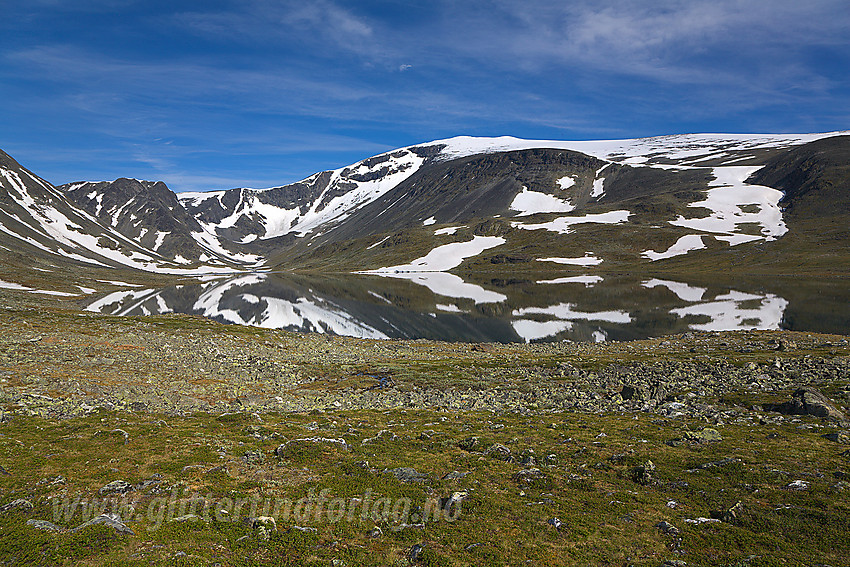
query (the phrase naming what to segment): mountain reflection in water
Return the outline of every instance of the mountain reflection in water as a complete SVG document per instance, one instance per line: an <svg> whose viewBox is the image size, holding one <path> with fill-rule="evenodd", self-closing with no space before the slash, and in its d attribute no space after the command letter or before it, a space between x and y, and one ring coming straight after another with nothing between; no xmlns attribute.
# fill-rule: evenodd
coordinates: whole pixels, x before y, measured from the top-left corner
<svg viewBox="0 0 850 567"><path fill-rule="evenodd" d="M794 307L783 295L788 289L773 293L749 282L743 290L719 284L698 285L665 279L588 275L534 280L523 276L472 283L453 274L439 273L394 274L389 277L350 275L323 277L258 273L156 289L127 289L99 297L85 308L89 311L115 315L195 314L225 323L376 339L400 338L476 342L521 342L565 340L592 341L641 339L694 330L705 331L790 328L826 332L837 332L849 320L846 299L827 290L821 303L808 301L805 293ZM819 304L825 315L806 312Z"/></svg>

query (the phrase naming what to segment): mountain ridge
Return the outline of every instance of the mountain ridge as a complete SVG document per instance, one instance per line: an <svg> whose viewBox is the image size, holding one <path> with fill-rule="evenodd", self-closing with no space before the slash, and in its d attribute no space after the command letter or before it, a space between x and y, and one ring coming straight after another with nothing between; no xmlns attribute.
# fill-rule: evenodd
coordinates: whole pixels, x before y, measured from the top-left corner
<svg viewBox="0 0 850 567"><path fill-rule="evenodd" d="M730 248L749 243L771 243L785 233L783 209L792 211L797 200L794 185L811 181L788 174L826 154L820 151L807 158L789 154L813 144L828 149L848 136L836 133L788 135L690 134L627 140L569 142L459 136L392 150L338 169L318 172L298 182L264 189L240 188L200 193L174 193L164 183L123 178L108 182L74 182L55 188L35 177L25 189L52 195L65 211L87 221L86 228L114 247L127 249L103 264L172 274L265 269L329 269L352 271L404 264L443 244L471 239L472 235L505 237L505 244L463 264L479 267L491 257L542 260L554 256L564 267L588 265L582 258L598 258L599 269L646 265L696 252ZM14 171L27 171L5 153L0 156L7 194ZM844 192L832 196L844 204Z"/></svg>

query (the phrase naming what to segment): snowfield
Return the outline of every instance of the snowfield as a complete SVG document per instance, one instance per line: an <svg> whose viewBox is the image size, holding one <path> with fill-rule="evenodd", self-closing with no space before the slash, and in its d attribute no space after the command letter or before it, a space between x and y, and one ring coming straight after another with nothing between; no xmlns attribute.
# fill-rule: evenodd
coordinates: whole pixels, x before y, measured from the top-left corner
<svg viewBox="0 0 850 567"><path fill-rule="evenodd" d="M417 259L408 264L393 266L355 273L381 275L405 272L442 272L450 270L458 266L466 259L477 255L488 249L504 244L506 240L502 237L494 237L474 236L472 241L446 244L433 249L425 256Z"/></svg>

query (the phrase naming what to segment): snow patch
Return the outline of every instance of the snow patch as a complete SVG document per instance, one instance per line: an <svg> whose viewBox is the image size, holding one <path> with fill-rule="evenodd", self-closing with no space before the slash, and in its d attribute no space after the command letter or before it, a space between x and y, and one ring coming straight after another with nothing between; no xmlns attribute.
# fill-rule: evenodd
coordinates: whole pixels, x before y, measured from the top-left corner
<svg viewBox="0 0 850 567"><path fill-rule="evenodd" d="M527 230L536 230L543 229L562 234L566 234L572 231L573 225L594 223L599 224L619 224L627 222L631 213L626 210L616 210L604 213L588 214L578 217L561 217L549 222L533 224L525 224L518 222L512 222L511 227Z"/></svg>
<svg viewBox="0 0 850 567"><path fill-rule="evenodd" d="M466 228L466 224L462 226L452 227L448 227L440 229L435 230L434 234L437 236L442 235L453 235L462 228Z"/></svg>
<svg viewBox="0 0 850 567"><path fill-rule="evenodd" d="M525 216L540 213L553 213L570 212L576 208L567 200L560 199L552 195L540 192L530 191L524 186L519 194L517 194L510 205L511 210L519 211L518 216Z"/></svg>
<svg viewBox="0 0 850 567"><path fill-rule="evenodd" d="M566 190L575 185L576 181L575 177L570 176L566 176L556 180L556 182L562 190Z"/></svg>
<svg viewBox="0 0 850 567"><path fill-rule="evenodd" d="M551 262L568 265L591 266L597 265L602 263L603 259L596 257L591 253L586 253L585 257L571 258L562 258L558 257L540 258L536 261Z"/></svg>
<svg viewBox="0 0 850 567"><path fill-rule="evenodd" d="M502 237L494 237L474 236L472 241L446 244L433 249L426 256L416 259L409 264L387 267L369 271L355 272L362 274L369 274L384 275L403 272L441 272L450 270L458 266L466 259L477 255L488 249L504 244L506 240Z"/></svg>
<svg viewBox="0 0 850 567"><path fill-rule="evenodd" d="M583 275L579 276L564 277L550 280L542 280L535 282L538 284L569 284L576 283L583 284L587 287L591 287L598 283L602 283L603 279L601 276L593 275Z"/></svg>
<svg viewBox="0 0 850 567"><path fill-rule="evenodd" d="M653 261L659 260L685 254L694 250L704 249L705 245L703 241L703 236L699 235L687 235L680 238L673 245L663 252L657 252L650 250L644 251L641 255Z"/></svg>

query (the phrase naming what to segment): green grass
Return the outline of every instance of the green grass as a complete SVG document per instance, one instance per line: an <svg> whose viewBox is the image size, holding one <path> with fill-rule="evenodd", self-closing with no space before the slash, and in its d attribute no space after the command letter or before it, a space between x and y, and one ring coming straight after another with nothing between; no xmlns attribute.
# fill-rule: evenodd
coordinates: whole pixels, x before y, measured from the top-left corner
<svg viewBox="0 0 850 567"><path fill-rule="evenodd" d="M550 565L615 564L655 565L678 556L694 565L735 565L756 554L757 564L816 562L844 566L850 553L850 495L835 491L833 472L850 469L838 446L822 438L820 429L797 429L797 424L754 426L721 425L722 442L668 446L667 441L705 424L638 414L505 415L362 411L315 415L264 415L262 428L280 437L261 442L249 436L246 421L257 418L170 417L168 428L147 425L160 417L109 412L58 422L18 415L0 427L0 462L13 474L0 477L1 503L28 497L37 507L32 513L0 515L0 560L5 564L136 565L141 557L155 565L220 563L230 565L332 565L335 558L349 565L387 565L403 559L415 543L426 546L417 565L514 565L529 561ZM240 538L251 533L250 526L228 520L156 524L145 510L175 490L182 499L197 493L218 503L250 498L290 500L293 512L300 499L321 494L346 502L369 493L374 500L407 498L420 514L427 502L463 489L469 492L456 522L438 521L396 532L381 517L346 517L337 522L291 517L278 522L278 531L267 541ZM40 532L24 524L29 517L53 521L49 498L66 494L94 498L100 486L117 477L136 482L156 473L163 475L157 492L135 493L137 514L130 525L137 535L122 537L101 526L77 534ZM506 444L515 455L531 448L538 458L554 453L554 466L539 465L544 478L528 483L515 476L524 467L458 448L458 440L477 435L481 451L494 442ZM347 438L351 450L300 443L280 458L271 454L281 440L316 435ZM120 424L134 439L126 447L115 440L108 450L99 437L85 434L68 444L67 437ZM745 512L733 523L690 525L683 518L708 517L713 510L726 510L740 500ZM407 465L430 476L425 483L403 483L383 470ZM631 470L649 459L658 467L651 484L635 483ZM681 529L681 555L670 551L676 540L654 527L664 519ZM267 459L260 465L247 465L239 460L247 448L264 450ZM396 432L396 438L360 443L385 428ZM785 487L797 478L809 481L809 491L792 491ZM440 479L453 469L470 474L458 482ZM687 472L731 456L741 461ZM289 529L295 523L317 528L317 534ZM42 481L62 474L66 483L50 486ZM367 534L378 525L385 535L373 539ZM204 465L196 471L181 472L186 463ZM546 522L555 516L563 523L559 531ZM70 527L83 522L78 517L58 523ZM306 432L304 426L315 421L320 429Z"/></svg>

